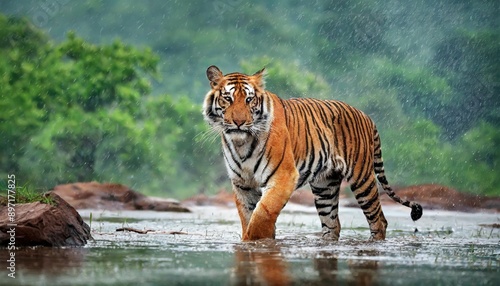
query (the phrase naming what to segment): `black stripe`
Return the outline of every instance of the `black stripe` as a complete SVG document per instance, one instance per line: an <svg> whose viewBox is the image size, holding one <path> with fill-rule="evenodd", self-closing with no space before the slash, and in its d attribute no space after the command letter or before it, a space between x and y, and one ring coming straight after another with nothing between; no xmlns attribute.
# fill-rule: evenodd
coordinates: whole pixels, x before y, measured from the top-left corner
<svg viewBox="0 0 500 286"><path fill-rule="evenodd" d="M305 181L307 180L311 173L308 169L306 172L302 173L300 173L300 175L299 179L297 183L297 188L302 186L306 183Z"/></svg>
<svg viewBox="0 0 500 286"><path fill-rule="evenodd" d="M364 212L366 217L368 221L373 222L380 219L381 205L379 204L377 208L372 212Z"/></svg>
<svg viewBox="0 0 500 286"><path fill-rule="evenodd" d="M253 189L250 187L243 186L236 184L235 184L236 187L244 191L250 191Z"/></svg>
<svg viewBox="0 0 500 286"><path fill-rule="evenodd" d="M337 111L337 122L340 128L336 131L340 134L343 146L343 154L339 154L344 160L346 164L346 172L352 168L349 163L348 157L350 152L348 150L347 142L348 142L347 138L349 134L349 124L344 117L347 112L346 111L343 107L342 103L337 101L332 101L332 104L336 107ZM346 179L349 181L351 176L348 176ZM341 123L344 122L344 124Z"/></svg>
<svg viewBox="0 0 500 286"><path fill-rule="evenodd" d="M363 168L361 170L361 174L363 177L367 177L372 175L374 171L373 160L371 157L367 157L372 155L372 151L370 150L366 150L368 153L362 154L364 155L362 164ZM371 135L370 137L367 135L372 134L368 128L370 128L370 119L366 117L363 117L363 123L362 127L365 132L362 132L361 137L365 140L360 143L362 144L367 148L371 145L367 143L372 140Z"/></svg>
<svg viewBox="0 0 500 286"><path fill-rule="evenodd" d="M286 151L286 147L287 147L288 140L285 140L285 145L283 149L282 156L279 162L272 171L266 179L264 180L263 185L266 186L269 180L276 172L282 163L284 159Z"/></svg>
<svg viewBox="0 0 500 286"><path fill-rule="evenodd" d="M237 158L238 157L240 157L235 154L236 151L232 148L235 147L227 141L226 140L224 136L222 136L224 144L227 146L230 152L231 156L231 158L235 164L236 164L239 169L241 169L241 164ZM227 161L227 159L229 158L225 157Z"/></svg>
<svg viewBox="0 0 500 286"><path fill-rule="evenodd" d="M372 196L369 200L365 202L361 205L361 209L365 211L366 210L370 209L373 205L373 204L377 202L378 196Z"/></svg>
<svg viewBox="0 0 500 286"><path fill-rule="evenodd" d="M352 134L354 139L352 142L353 147L352 145L353 150L349 156L352 160L351 164L353 164L351 168L354 168L354 164L358 164L361 153L360 152L360 143L361 145L360 139L361 141L360 126L361 124L359 120L358 114L355 113L354 110L350 110L349 114L352 115L352 120L353 124L353 128L351 131ZM359 180L357 179L363 176L362 172L361 171L356 179L356 177L352 178L355 180Z"/></svg>
<svg viewBox="0 0 500 286"><path fill-rule="evenodd" d="M322 193L314 192L314 194L318 196L318 199L325 200L332 200L336 198L338 194L338 192L337 191L333 192L326 192L327 190L331 190L328 188L322 188Z"/></svg>
<svg viewBox="0 0 500 286"><path fill-rule="evenodd" d="M231 171L239 177L242 178L242 175L236 170L231 167L231 164L228 163L227 166L230 170L231 168ZM226 158L225 152L223 152L223 156L227 162L229 162L227 156Z"/></svg>
<svg viewBox="0 0 500 286"><path fill-rule="evenodd" d="M333 229L336 227L331 227L327 225L324 223L320 224L322 225L322 228L326 228L325 227L329 229Z"/></svg>
<svg viewBox="0 0 500 286"><path fill-rule="evenodd" d="M320 150L318 162L316 167L313 173L313 177L316 177L321 170L322 172L323 166L323 161L324 159L322 150L321 152Z"/></svg>
<svg viewBox="0 0 500 286"><path fill-rule="evenodd" d="M361 199L366 197L370 194L371 194L373 187L374 189L375 184L375 180L371 180L370 184L363 192L356 194L355 193L355 197L358 201ZM354 186L352 187L356 190L352 190L355 191L361 187L362 186L356 187ZM366 182L361 182L364 183Z"/></svg>
<svg viewBox="0 0 500 286"><path fill-rule="evenodd" d="M220 116L213 112L213 108L215 101L215 93L211 93L208 100L210 103L211 104L207 104L207 106L205 110L205 114L214 121L215 121L215 118L219 118ZM216 108L221 109L223 108L217 107Z"/></svg>
<svg viewBox="0 0 500 286"><path fill-rule="evenodd" d="M267 137L265 142L261 153L260 154L259 158L256 163L254 167L253 173L255 174L257 171L261 163L262 159L265 155L265 152L267 145L269 137Z"/></svg>
<svg viewBox="0 0 500 286"><path fill-rule="evenodd" d="M312 134L313 131L316 131L316 128L312 128L311 127L310 123L311 123L313 127L316 127L316 125L308 120L308 114L310 118L314 117L313 111L310 108L309 103L308 105L306 101L304 105L303 103L304 113L304 120L306 127L305 126L306 130L308 136L305 138L306 144L306 153L305 155L308 161L307 172L311 173L316 156L315 147L312 141L314 140L314 136Z"/></svg>
<svg viewBox="0 0 500 286"><path fill-rule="evenodd" d="M321 216L328 216L331 212L332 211L326 212L328 211L318 211L318 215Z"/></svg>
<svg viewBox="0 0 500 286"><path fill-rule="evenodd" d="M242 162L244 162L249 158L250 158L254 151L258 145L258 139L254 137L250 147L247 153L242 159Z"/></svg>

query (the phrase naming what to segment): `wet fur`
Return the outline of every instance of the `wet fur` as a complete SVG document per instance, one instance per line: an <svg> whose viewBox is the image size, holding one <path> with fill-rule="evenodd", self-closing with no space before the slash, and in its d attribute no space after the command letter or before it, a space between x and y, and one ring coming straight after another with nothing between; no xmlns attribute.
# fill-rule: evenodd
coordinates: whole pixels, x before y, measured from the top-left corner
<svg viewBox="0 0 500 286"><path fill-rule="evenodd" d="M206 94L203 109L205 119L213 129L221 135L224 159L235 194L236 204L242 227L242 240L252 240L275 237L275 224L278 216L294 190L306 184L310 185L315 197L315 204L321 221L324 238L338 240L341 227L338 216L338 201L341 180L348 181L355 196L367 219L371 232L371 239L378 240L385 239L387 222L382 211L378 195L377 179L392 199L412 208L412 218L416 221L422 214L422 208L418 204L400 199L392 192L384 173L379 134L373 121L362 112L340 101L309 99L280 99L277 95L265 90L262 70L253 75L234 73L224 75L216 66L210 66L206 72L212 89Z"/></svg>

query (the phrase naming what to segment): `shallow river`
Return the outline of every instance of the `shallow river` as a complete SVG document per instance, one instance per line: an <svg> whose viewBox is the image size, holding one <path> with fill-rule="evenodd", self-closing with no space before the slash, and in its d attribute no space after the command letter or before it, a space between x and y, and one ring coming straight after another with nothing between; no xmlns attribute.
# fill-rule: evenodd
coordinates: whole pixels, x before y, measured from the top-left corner
<svg viewBox="0 0 500 286"><path fill-rule="evenodd" d="M0 285L429 285L500 285L500 229L490 226L500 223L500 215L491 213L466 213L425 210L422 219L415 223L411 221L408 208L393 206L383 206L389 224L386 241L380 242L368 242L369 228L360 209L341 207L340 214L342 228L340 242L325 241L320 236L320 224L314 208L289 204L277 221L277 240L241 243L239 219L235 209L215 207L194 207L192 213L162 213L143 211L112 212L91 210L79 211L88 224L92 213L92 234L95 240L83 248L39 248L17 249L16 254L16 279L8 278L6 267L0 269ZM146 234L130 232L115 232L121 226L153 231ZM6 249L0 249L1 257L6 257Z"/></svg>

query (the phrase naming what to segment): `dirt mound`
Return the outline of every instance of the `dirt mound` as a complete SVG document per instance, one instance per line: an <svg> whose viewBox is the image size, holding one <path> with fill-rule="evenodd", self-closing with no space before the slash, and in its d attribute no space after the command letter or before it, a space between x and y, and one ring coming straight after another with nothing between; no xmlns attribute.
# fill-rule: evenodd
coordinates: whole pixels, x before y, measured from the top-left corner
<svg viewBox="0 0 500 286"><path fill-rule="evenodd" d="M184 212L189 212L189 209L181 205L178 201L167 199L148 197L132 190L125 185L110 183L87 182L85 183L78 183L59 185L54 188L53 192L61 197L76 209L94 209L117 210L150 210L161 211Z"/></svg>
<svg viewBox="0 0 500 286"><path fill-rule="evenodd" d="M207 206L224 206L233 207L235 206L234 195L233 191L220 190L217 194L213 195L199 194L193 196L181 202L186 205ZM306 189L300 189L293 192L289 200L290 203L294 203L302 205L310 206L314 206L314 196L310 190ZM341 199L346 197L345 192L341 191L340 196ZM342 189L344 189L346 185L342 184Z"/></svg>
<svg viewBox="0 0 500 286"><path fill-rule="evenodd" d="M233 191L229 192L225 190L220 190L216 195L197 194L181 202L186 205L207 206L214 206L235 207L234 195ZM309 190L302 190L302 189L294 192L290 198L289 202L310 206L314 206L314 198L312 192Z"/></svg>
<svg viewBox="0 0 500 286"><path fill-rule="evenodd" d="M494 210L500 212L500 197L487 197L463 193L442 185L434 184L424 184L405 187L399 187L395 188L395 193L402 198L420 203L425 209L441 209L458 211ZM391 202L396 203L386 195L381 195L381 199L384 203Z"/></svg>
<svg viewBox="0 0 500 286"><path fill-rule="evenodd" d="M424 184L405 187L395 187L396 194L402 198L420 203L426 209L440 209L458 211L469 211L490 210L500 212L500 197L487 197L462 193L448 187L442 185L432 184ZM204 194L199 194L183 201L184 204L202 206L209 205L234 207L234 193L222 190L215 195L211 196ZM309 206L314 206L314 197L311 191L306 189L301 189L294 192L288 202ZM347 200L346 206L355 207L359 207L352 194L347 187L343 183L340 194L340 200ZM380 193L380 197L383 204L397 203L384 193Z"/></svg>
<svg viewBox="0 0 500 286"><path fill-rule="evenodd" d="M231 207L235 206L234 196L234 192L229 192L225 190L221 190L215 195L211 196L204 194L197 194L183 201L183 204L187 205L204 206L218 206Z"/></svg>

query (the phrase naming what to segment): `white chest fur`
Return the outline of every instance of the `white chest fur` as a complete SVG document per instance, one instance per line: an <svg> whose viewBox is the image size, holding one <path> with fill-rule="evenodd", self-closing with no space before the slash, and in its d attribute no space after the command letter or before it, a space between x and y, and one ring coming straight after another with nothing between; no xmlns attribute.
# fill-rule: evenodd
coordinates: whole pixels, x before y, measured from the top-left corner
<svg viewBox="0 0 500 286"><path fill-rule="evenodd" d="M262 182L262 178L266 176L266 170L269 168L267 159L264 153L265 141L260 138L254 137L247 133L239 133L235 134L224 134L224 138L223 151L228 173L231 179L240 181L246 185L258 186Z"/></svg>

